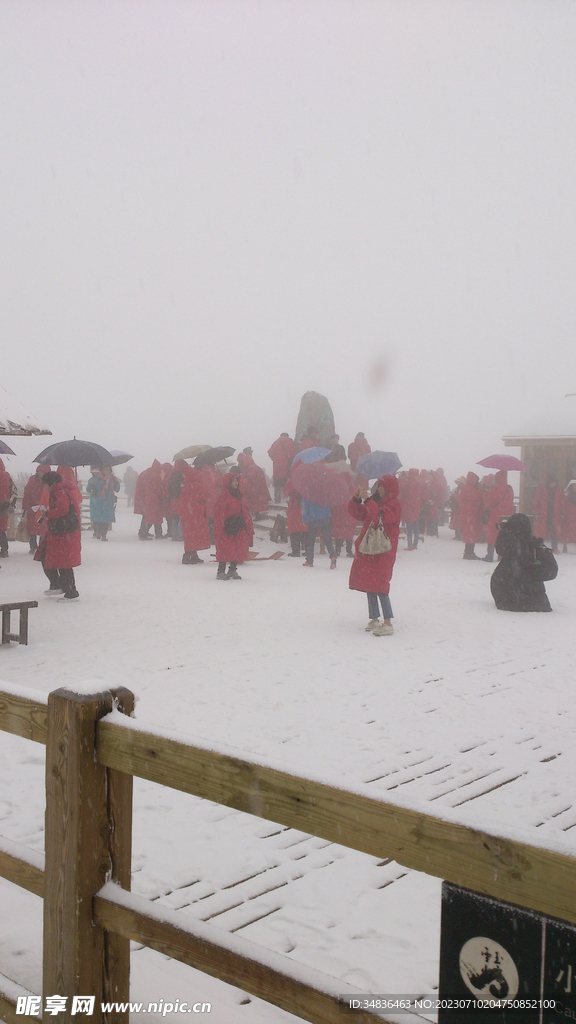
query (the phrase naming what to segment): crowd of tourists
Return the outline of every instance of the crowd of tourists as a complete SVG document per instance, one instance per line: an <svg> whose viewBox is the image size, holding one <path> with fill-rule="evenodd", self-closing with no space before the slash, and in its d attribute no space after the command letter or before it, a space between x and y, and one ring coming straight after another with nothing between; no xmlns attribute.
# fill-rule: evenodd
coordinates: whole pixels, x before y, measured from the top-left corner
<svg viewBox="0 0 576 1024"><path fill-rule="evenodd" d="M370 488L359 461L372 450L363 432L359 432L346 450L335 433L323 446L318 432L310 427L297 444L287 433L280 434L267 451L272 463L273 515L282 517L293 557L304 557L304 568L313 568L317 538L329 557L332 570L343 553L352 560L349 588L367 593L369 613L367 630L380 637L393 632L389 591L401 527L405 529L406 551L415 552L424 538L438 536L438 528L448 521L456 539L463 543L463 559L477 560L476 543L487 544L484 561L500 560L491 589L498 607L516 610L550 610L541 580L537 595L519 592L518 567L537 538L548 539L555 554L560 544L576 543L576 481L571 481L565 491L552 479L537 489L534 505L534 530L528 517L515 515L514 493L504 470L481 478L474 471L458 479L451 492L442 468L383 473ZM203 564L201 553L215 546L218 581L240 580L238 566L249 559L255 523L270 510L271 498L266 471L255 463L250 446L238 454L235 464L211 462L209 456L193 465L184 459L162 464L158 460L138 475L128 466L122 480L128 504L140 519L137 535L141 542L170 539L183 544L183 565ZM70 602L78 599L74 571L81 559L81 494L74 471L69 466L38 466L26 484L22 498L23 518L31 552L42 565L50 585L45 594ZM107 542L122 481L111 466L92 466L86 487L93 537ZM302 453L325 447L319 459L340 476L340 502L325 504L304 495L295 468L308 460ZM16 497L15 486L0 459L0 557L8 556L7 517ZM516 578L511 597L508 576ZM540 574L553 571L549 564Z"/></svg>

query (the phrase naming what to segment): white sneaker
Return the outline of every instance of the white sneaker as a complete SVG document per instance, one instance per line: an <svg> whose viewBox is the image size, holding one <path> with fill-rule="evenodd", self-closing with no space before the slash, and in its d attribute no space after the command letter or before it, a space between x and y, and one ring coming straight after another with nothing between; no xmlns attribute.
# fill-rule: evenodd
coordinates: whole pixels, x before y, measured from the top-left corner
<svg viewBox="0 0 576 1024"><path fill-rule="evenodd" d="M72 597L68 597L64 595L58 599L58 603L70 603L75 602L79 600L79 595L74 596Z"/></svg>
<svg viewBox="0 0 576 1024"><path fill-rule="evenodd" d="M376 628L380 626L380 621L377 617L373 619L370 619L368 623L365 628L365 631L368 632L374 631Z"/></svg>
<svg viewBox="0 0 576 1024"><path fill-rule="evenodd" d="M63 589L59 588L54 588L56 589L49 589L45 591L44 590L44 595L47 596L60 596L64 594L64 593Z"/></svg>
<svg viewBox="0 0 576 1024"><path fill-rule="evenodd" d="M386 636L393 635L394 631L393 626L386 623L382 623L376 627L373 631L373 636Z"/></svg>

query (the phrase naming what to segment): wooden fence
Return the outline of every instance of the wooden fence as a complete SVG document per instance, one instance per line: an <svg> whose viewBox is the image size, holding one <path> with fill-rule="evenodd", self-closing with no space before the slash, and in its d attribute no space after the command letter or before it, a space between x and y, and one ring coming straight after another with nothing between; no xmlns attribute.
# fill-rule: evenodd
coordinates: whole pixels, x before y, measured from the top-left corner
<svg viewBox="0 0 576 1024"><path fill-rule="evenodd" d="M339 1024L348 1019L360 1024L386 1024L382 1016L361 1011L346 1015L340 993L356 994L351 987L206 923L196 921L130 893L132 780L136 776L198 796L448 880L493 897L576 923L576 858L507 839L404 808L345 789L338 788L164 736L110 711L133 712L133 695L123 688L88 695L60 689L45 697L16 687L0 691L0 729L46 745L46 858L18 844L0 839L0 875L44 899L43 996L67 994L67 1010L58 1014L59 1021L71 1021L72 996L96 996L93 1023L127 1024L127 1011L102 1015L100 1002L126 1002L129 998L129 941L134 940L236 986L315 1024ZM30 1019L16 1014L14 993L0 991L0 1017L11 1024ZM407 1013L402 1024L423 1020Z"/></svg>

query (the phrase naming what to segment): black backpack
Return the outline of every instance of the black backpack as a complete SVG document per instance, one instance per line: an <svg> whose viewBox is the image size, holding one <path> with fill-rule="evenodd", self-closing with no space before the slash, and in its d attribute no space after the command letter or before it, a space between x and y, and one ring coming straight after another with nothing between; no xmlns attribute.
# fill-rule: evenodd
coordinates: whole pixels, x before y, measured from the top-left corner
<svg viewBox="0 0 576 1024"><path fill-rule="evenodd" d="M535 538L532 542L526 568L531 578L543 582L555 579L558 573L558 564L551 549L547 548L541 539Z"/></svg>

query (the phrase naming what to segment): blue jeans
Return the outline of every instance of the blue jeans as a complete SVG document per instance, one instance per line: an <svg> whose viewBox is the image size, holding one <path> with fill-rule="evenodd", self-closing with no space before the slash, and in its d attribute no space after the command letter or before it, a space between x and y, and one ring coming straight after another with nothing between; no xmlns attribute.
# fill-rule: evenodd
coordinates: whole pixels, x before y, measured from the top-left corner
<svg viewBox="0 0 576 1024"><path fill-rule="evenodd" d="M408 548L415 546L417 546L419 539L419 521L410 523L406 522L406 528L407 544Z"/></svg>
<svg viewBox="0 0 576 1024"><path fill-rule="evenodd" d="M384 619L389 619L393 617L392 608L388 594L379 594L368 592L367 594L369 613L370 619L375 619L379 618L379 604L378 599L380 599L380 603L382 607L382 614Z"/></svg>
<svg viewBox="0 0 576 1024"><path fill-rule="evenodd" d="M309 563L313 563L314 557L314 548L316 532L318 528L331 558L335 558L335 551L331 537L331 518L321 519L308 522L307 526L306 543L306 559Z"/></svg>

